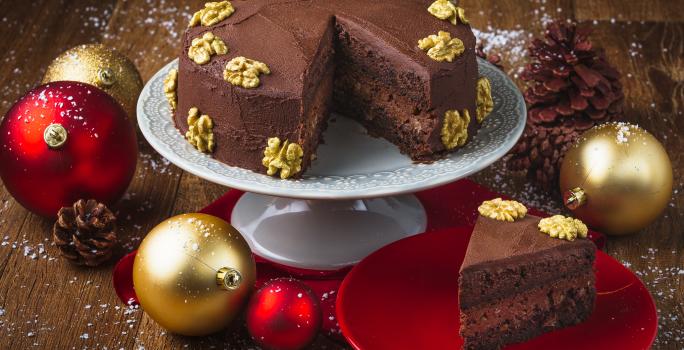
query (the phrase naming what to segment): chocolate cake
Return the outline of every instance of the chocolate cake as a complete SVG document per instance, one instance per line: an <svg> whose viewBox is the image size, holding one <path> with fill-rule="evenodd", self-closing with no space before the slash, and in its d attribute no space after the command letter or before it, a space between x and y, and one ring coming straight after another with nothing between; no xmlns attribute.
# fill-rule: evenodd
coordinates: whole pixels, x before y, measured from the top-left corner
<svg viewBox="0 0 684 350"><path fill-rule="evenodd" d="M197 147L230 165L284 178L300 176L313 160L330 112L337 111L362 123L372 135L383 137L397 145L403 153L418 161L431 161L465 144L473 136L491 107L491 95L488 82L478 81L474 36L462 9L447 1L398 0L383 2L360 0L237 0L209 3L194 16L183 39L178 71L169 76L164 89L174 109L176 127ZM188 113L193 107L195 116L190 119Z"/></svg>
<svg viewBox="0 0 684 350"><path fill-rule="evenodd" d="M580 323L587 319L592 312L596 293L593 266L596 246L587 239L578 239L571 241L551 237L539 229L540 218L527 215L512 222L480 216L473 232L460 273L459 288L459 299L461 311L461 326L460 333L464 341L464 349L498 349L507 344L521 342L550 331Z"/></svg>

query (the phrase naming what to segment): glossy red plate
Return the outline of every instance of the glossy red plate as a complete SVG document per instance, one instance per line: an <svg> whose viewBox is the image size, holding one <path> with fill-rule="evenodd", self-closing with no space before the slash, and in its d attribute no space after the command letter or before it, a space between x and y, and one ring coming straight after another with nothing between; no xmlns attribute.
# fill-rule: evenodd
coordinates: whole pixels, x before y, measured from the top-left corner
<svg viewBox="0 0 684 350"><path fill-rule="evenodd" d="M463 343L459 336L458 275L472 228L456 228L418 235L391 244L370 255L355 267L344 280L337 299L338 320L344 335L353 347L364 350L387 349L459 349ZM595 264L597 283L597 298L596 307L590 319L579 325L543 335L528 342L511 346L506 349L648 349L655 339L657 328L657 315L653 299L641 281L630 271L605 253L598 251Z"/></svg>

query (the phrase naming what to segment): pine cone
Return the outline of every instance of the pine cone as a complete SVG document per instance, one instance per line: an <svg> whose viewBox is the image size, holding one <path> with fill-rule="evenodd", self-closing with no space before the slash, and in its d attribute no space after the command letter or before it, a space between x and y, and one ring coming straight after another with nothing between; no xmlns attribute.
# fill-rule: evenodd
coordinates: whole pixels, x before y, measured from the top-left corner
<svg viewBox="0 0 684 350"><path fill-rule="evenodd" d="M547 126L539 125L531 128L527 126L519 142L510 153L517 154L523 154L526 156L515 156L508 161L509 168L514 171L525 171L539 182L546 189L550 189L557 181L559 174L559 170L563 160L565 153L569 148L579 137L584 130L576 125L573 125L572 121L569 121L560 126Z"/></svg>
<svg viewBox="0 0 684 350"><path fill-rule="evenodd" d="M488 54L484 52L484 45L480 42L476 47L475 52L477 56L484 59L501 70L504 71L504 67L503 66L501 57L497 54Z"/></svg>
<svg viewBox="0 0 684 350"><path fill-rule="evenodd" d="M105 205L93 200L79 200L71 207L62 207L58 214L58 219L53 228L53 241L61 251L61 255L78 265L96 266L110 259L114 248L117 242L116 227L116 219L114 215Z"/></svg>
<svg viewBox="0 0 684 350"><path fill-rule="evenodd" d="M537 180L547 189L555 187L562 159L569 145L585 130L621 116L624 98L620 81L620 73L608 63L602 49L594 49L588 38L592 29L563 21L557 21L549 24L546 29L545 40L535 39L528 50L533 61L521 73L521 79L527 82L528 87L524 94L528 107L528 120L526 129L521 139L511 152L508 164L512 170L526 171L529 176Z"/></svg>

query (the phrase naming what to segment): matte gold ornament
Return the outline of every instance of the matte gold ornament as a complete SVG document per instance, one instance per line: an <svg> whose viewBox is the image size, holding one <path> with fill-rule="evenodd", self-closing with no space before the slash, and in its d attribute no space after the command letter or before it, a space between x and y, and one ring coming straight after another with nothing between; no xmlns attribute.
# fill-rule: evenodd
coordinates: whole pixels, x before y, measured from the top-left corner
<svg viewBox="0 0 684 350"><path fill-rule="evenodd" d="M133 281L135 290L141 306L148 315L163 327L172 332L189 336L200 336L214 333L226 327L241 311L254 285L256 276L256 266L250 248L240 233L224 220L210 215L195 213L180 215L167 219L150 231L143 241L136 255L133 268Z"/></svg>
<svg viewBox="0 0 684 350"><path fill-rule="evenodd" d="M125 56L101 44L89 44L77 46L66 51L52 61L43 78L42 84L58 81L76 81L91 84L103 90L120 103L131 121L135 124L135 120L137 100L143 86L142 80L138 71L133 63Z"/></svg>
<svg viewBox="0 0 684 350"><path fill-rule="evenodd" d="M608 123L593 128L584 133L572 147L567 151L561 167L560 180L560 189L567 207L579 218L590 226L608 234L619 235L633 233L643 228L656 219L662 212L671 198L673 177L671 162L661 143L645 130L637 126L624 123Z"/></svg>

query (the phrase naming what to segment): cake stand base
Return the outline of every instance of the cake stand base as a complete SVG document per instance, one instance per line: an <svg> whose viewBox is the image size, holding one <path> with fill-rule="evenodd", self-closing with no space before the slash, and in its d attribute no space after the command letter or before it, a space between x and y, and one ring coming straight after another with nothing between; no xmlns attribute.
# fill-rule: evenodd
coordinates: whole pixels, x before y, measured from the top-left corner
<svg viewBox="0 0 684 350"><path fill-rule="evenodd" d="M250 193L245 193L238 201L232 213L231 224L243 234L255 254L277 263L298 268L321 270L335 270L355 264L374 251L390 243L425 231L427 222L426 213L418 199L412 195L407 195L370 199L348 200L304 200L284 198Z"/></svg>

